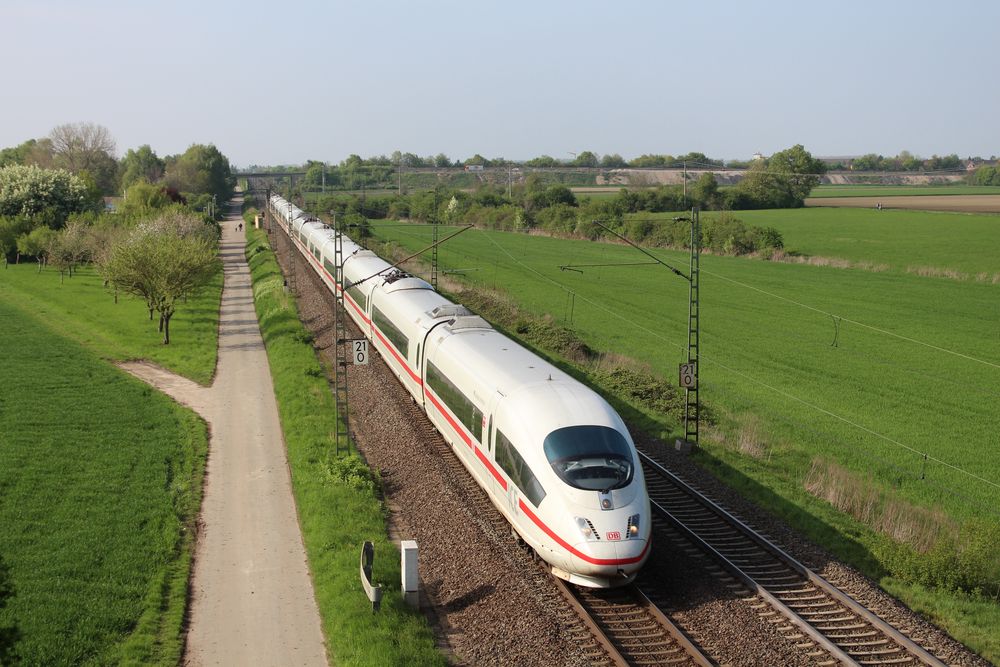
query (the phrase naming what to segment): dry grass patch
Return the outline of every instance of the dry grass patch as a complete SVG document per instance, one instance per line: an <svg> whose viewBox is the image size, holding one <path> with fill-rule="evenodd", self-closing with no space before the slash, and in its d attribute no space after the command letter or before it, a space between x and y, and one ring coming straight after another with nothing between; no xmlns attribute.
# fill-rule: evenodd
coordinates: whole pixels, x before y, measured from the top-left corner
<svg viewBox="0 0 1000 667"><path fill-rule="evenodd" d="M891 491L886 491L869 476L862 477L833 462L817 457L805 477L802 485L809 493L828 502L839 510L898 542L909 545L920 553L926 553L943 539L952 540L959 534L959 527L941 511L918 507L899 498Z"/></svg>
<svg viewBox="0 0 1000 667"><path fill-rule="evenodd" d="M796 264L844 269L853 269L877 273L887 271L891 268L889 264L864 260L860 261L855 261L843 258L808 255L789 254L779 249L761 257L773 262Z"/></svg>

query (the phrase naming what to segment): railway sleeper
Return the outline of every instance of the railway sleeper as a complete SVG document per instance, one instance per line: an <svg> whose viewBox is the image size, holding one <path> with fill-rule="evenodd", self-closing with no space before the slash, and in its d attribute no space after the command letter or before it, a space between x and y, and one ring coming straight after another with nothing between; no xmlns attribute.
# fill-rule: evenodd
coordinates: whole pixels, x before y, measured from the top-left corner
<svg viewBox="0 0 1000 667"><path fill-rule="evenodd" d="M857 617L850 615L846 615L848 616L820 618L817 618L815 622L832 623L844 623L852 621L857 620ZM817 616L821 616L818 613ZM816 623L810 623L814 625ZM838 626L832 626L835 627L840 627Z"/></svg>
<svg viewBox="0 0 1000 667"><path fill-rule="evenodd" d="M859 624L845 626L838 625L820 626L814 626L817 630L825 634L830 632L845 631L857 629L870 629L871 626L865 623ZM826 622L831 622L833 619L825 619ZM852 636L859 636L857 635L849 635Z"/></svg>

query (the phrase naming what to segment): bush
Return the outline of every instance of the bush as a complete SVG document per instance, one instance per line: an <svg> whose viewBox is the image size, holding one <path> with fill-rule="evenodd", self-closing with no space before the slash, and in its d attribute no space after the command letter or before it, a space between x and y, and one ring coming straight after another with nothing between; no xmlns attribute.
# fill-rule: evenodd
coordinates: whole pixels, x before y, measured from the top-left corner
<svg viewBox="0 0 1000 667"><path fill-rule="evenodd" d="M535 216L535 226L551 233L566 235L572 233L576 226L578 212L576 208L564 203L560 203L553 206L545 208L537 212Z"/></svg>
<svg viewBox="0 0 1000 667"><path fill-rule="evenodd" d="M329 479L336 483L344 484L353 489L375 496L380 488L380 477L375 471L371 470L360 456L352 454L333 459L327 464L326 473Z"/></svg>

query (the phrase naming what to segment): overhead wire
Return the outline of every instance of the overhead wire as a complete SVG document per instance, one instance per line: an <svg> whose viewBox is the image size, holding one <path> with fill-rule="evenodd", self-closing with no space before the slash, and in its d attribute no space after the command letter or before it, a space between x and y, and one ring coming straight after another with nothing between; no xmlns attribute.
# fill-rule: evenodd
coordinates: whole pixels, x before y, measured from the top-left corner
<svg viewBox="0 0 1000 667"><path fill-rule="evenodd" d="M921 456L929 460L1000 490L999 484L908 445L794 395L702 354L700 358L720 368L782 396L866 433L878 439ZM664 342L673 345L684 352L687 348L664 337L658 332L626 318L619 313L582 295L578 295L582 300L600 310L635 327ZM516 264L551 284L565 290L569 288L520 260L497 243L489 234L485 234L486 239ZM777 297L818 312L829 315L824 311L781 297ZM961 356L967 356L929 344L925 344L929 347ZM862 323L855 324L878 331L883 331ZM969 359L992 365L996 364L969 357ZM883 332L903 338L907 338L891 332ZM476 229L483 234L484 230ZM767 294L765 290L757 290Z"/></svg>

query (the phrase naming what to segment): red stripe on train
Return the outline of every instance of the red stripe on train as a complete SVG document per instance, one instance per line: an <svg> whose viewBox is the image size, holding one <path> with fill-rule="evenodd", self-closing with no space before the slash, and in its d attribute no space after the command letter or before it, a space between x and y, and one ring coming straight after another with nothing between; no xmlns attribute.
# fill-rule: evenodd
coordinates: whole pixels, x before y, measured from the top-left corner
<svg viewBox="0 0 1000 667"><path fill-rule="evenodd" d="M642 560L649 548L651 540L647 540L642 552L638 557L626 559L602 559L589 556L581 552L561 538L534 514L528 506L524 503L523 499L519 498L518 503L521 510L544 532L561 546L578 558L594 565L622 565L638 563Z"/></svg>

